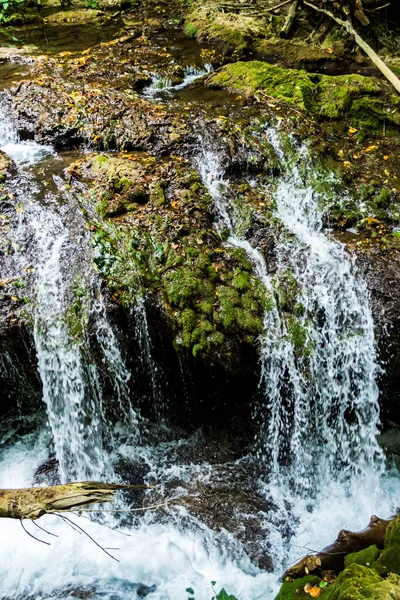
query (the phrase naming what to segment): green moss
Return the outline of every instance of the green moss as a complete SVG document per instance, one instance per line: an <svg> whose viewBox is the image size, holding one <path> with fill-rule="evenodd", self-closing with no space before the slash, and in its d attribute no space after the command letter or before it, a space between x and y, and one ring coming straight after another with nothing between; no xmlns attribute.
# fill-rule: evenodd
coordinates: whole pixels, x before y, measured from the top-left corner
<svg viewBox="0 0 400 600"><path fill-rule="evenodd" d="M387 88L377 79L354 74L348 75L332 76L309 73L303 70L282 68L259 61L247 61L225 65L208 78L209 85L224 87L250 95L261 92L271 97L302 109L319 120L338 120L346 116L352 125L375 131L381 128L384 121L395 127L400 126L400 104L394 102L387 94Z"/></svg>
<svg viewBox="0 0 400 600"><path fill-rule="evenodd" d="M79 344L83 342L89 321L88 311L90 303L90 297L83 278L79 276L74 280L73 289L74 299L71 305L67 309L65 315L65 319L70 337L74 343Z"/></svg>
<svg viewBox="0 0 400 600"><path fill-rule="evenodd" d="M304 587L308 584L312 586L316 586L320 583L320 578L314 575L308 575L304 577L297 579L293 581L285 581L282 585L280 591L274 600L296 600L299 598L309 599L312 597L304 591ZM325 598L325 594L322 590L320 598Z"/></svg>
<svg viewBox="0 0 400 600"><path fill-rule="evenodd" d="M340 574L332 587L328 588L322 597L325 600L362 600L366 599L377 600L400 600L400 578L396 575L392 575L386 579L379 576L377 572L370 568L353 563Z"/></svg>
<svg viewBox="0 0 400 600"><path fill-rule="evenodd" d="M291 315L287 318L288 324L288 330L292 344L298 357L302 356L306 356L310 354L310 348L308 342L308 336L307 329L297 320L295 316Z"/></svg>
<svg viewBox="0 0 400 600"><path fill-rule="evenodd" d="M195 312L191 309L186 309L182 311L180 318L181 323L184 330L188 330L191 331L196 326L197 322L197 317Z"/></svg>
<svg viewBox="0 0 400 600"><path fill-rule="evenodd" d="M167 202L165 196L164 191L161 185L157 184L153 185L155 186L152 186L150 194L150 198L152 202L155 206L164 206Z"/></svg>
<svg viewBox="0 0 400 600"><path fill-rule="evenodd" d="M382 574L393 573L400 575L400 515L398 518L388 525L386 532L384 549L375 564L375 568Z"/></svg>
<svg viewBox="0 0 400 600"><path fill-rule="evenodd" d="M240 62L226 65L217 71L209 80L212 85L230 88L246 93L251 94L260 90L269 94L278 99L282 99L288 103L304 108L303 101L303 87L311 86L311 82L306 71L283 69L270 64L258 61Z"/></svg>
<svg viewBox="0 0 400 600"><path fill-rule="evenodd" d="M375 201L376 205L380 208L386 209L390 206L391 195L389 191L385 189L382 189L378 196L376 197Z"/></svg>
<svg viewBox="0 0 400 600"><path fill-rule="evenodd" d="M250 284L249 275L246 273L240 272L232 279L232 284L235 289L243 292L248 290L250 288Z"/></svg>
<svg viewBox="0 0 400 600"><path fill-rule="evenodd" d="M222 42L232 51L240 53L251 48L258 38L262 36L265 30L265 24L259 20L242 14L225 14L218 10L214 10L212 6L207 6L202 4L193 10L186 18L186 28L190 27L188 34L196 30L196 35L201 37L206 40L218 40Z"/></svg>
<svg viewBox="0 0 400 600"><path fill-rule="evenodd" d="M378 558L381 552L375 545L369 547L358 552L350 554L346 557L344 563L346 568L352 564L356 564L369 567L373 565Z"/></svg>
<svg viewBox="0 0 400 600"><path fill-rule="evenodd" d="M185 26L185 34L191 37L196 37L198 33L198 29L195 25L191 23L187 23Z"/></svg>

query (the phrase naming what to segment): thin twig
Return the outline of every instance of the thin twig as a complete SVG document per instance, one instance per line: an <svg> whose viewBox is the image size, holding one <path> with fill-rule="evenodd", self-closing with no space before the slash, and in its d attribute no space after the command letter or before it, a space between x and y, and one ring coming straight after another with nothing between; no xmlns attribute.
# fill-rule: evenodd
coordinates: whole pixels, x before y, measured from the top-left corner
<svg viewBox="0 0 400 600"><path fill-rule="evenodd" d="M80 517L88 520L92 523L98 525L100 525L120 534L131 538L131 534L129 534L118 529L110 526L104 523L102 523L98 521L96 521L88 516L79 514ZM69 511L77 514L79 512L77 511L73 511Z"/></svg>
<svg viewBox="0 0 400 600"><path fill-rule="evenodd" d="M382 6L378 7L374 9L365 9L364 7L364 12L372 13L376 13L374 12L381 10L390 6L390 2Z"/></svg>
<svg viewBox="0 0 400 600"><path fill-rule="evenodd" d="M48 542L42 540L38 538L37 538L26 529L23 523L22 519L20 519L20 523L24 531L32 538L37 541L49 546L52 545Z"/></svg>
<svg viewBox="0 0 400 600"><path fill-rule="evenodd" d="M48 531L41 526L35 521L33 519L32 523L41 530L49 535L56 537L60 537L58 535Z"/></svg>
<svg viewBox="0 0 400 600"><path fill-rule="evenodd" d="M51 513L53 514L69 524L72 524L88 537L91 541L111 558L117 562L121 562L118 559L111 554L93 538L93 537L77 524L67 517L61 514L57 513Z"/></svg>

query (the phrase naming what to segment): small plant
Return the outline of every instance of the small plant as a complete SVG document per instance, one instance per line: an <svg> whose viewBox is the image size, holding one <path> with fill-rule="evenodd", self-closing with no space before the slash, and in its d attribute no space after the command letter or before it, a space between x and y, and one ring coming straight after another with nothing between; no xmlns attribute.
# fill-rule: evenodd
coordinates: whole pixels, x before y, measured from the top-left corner
<svg viewBox="0 0 400 600"><path fill-rule="evenodd" d="M237 598L232 595L230 595L226 592L224 588L221 589L219 593L217 593L215 589L216 581L211 581L212 591L213 589L214 594L211 599L212 600L237 600ZM186 587L186 592L190 595L187 600L195 600L195 593L193 589L194 588L189 587L187 589Z"/></svg>
<svg viewBox="0 0 400 600"><path fill-rule="evenodd" d="M198 28L193 24L189 23L185 25L185 32L188 36L192 37L196 37L198 33Z"/></svg>

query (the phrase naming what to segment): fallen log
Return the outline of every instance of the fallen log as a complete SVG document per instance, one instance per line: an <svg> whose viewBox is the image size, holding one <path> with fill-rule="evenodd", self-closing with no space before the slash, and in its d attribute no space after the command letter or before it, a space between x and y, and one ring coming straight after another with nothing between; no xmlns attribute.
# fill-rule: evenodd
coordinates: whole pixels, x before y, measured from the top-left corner
<svg viewBox="0 0 400 600"><path fill-rule="evenodd" d="M345 530L340 531L336 540L320 552L313 554L309 554L304 557L294 565L289 567L282 576L283 582L286 578L295 579L300 578L310 573L316 574L320 575L322 571L334 571L338 573L344 569L344 560L347 555L365 549L374 544L379 548L383 548L385 539L386 530L389 524L397 518L397 515L387 520L381 519L373 514L367 527L359 532L353 532Z"/></svg>
<svg viewBox="0 0 400 600"><path fill-rule="evenodd" d="M35 520L46 514L51 514L69 511L95 503L111 502L115 499L115 495L118 490L139 489L146 489L152 486L140 485L111 484L99 482L78 482L47 487L38 487L19 489L0 489L0 518L26 519Z"/></svg>

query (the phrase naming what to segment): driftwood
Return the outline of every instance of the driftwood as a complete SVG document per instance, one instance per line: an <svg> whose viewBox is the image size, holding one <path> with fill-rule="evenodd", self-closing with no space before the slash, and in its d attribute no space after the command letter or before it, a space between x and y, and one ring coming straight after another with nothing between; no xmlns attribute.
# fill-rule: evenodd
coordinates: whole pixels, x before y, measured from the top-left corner
<svg viewBox="0 0 400 600"><path fill-rule="evenodd" d="M142 485L128 485L110 484L98 482L79 482L48 487L39 487L20 489L0 489L0 518L28 519L35 520L45 514L51 514L68 511L94 503L113 502L116 491L124 489L144 489L150 487Z"/></svg>
<svg viewBox="0 0 400 600"><path fill-rule="evenodd" d="M383 548L387 526L398 516L395 516L388 520L381 519L374 515L366 528L358 532L352 532L345 530L340 531L336 540L320 552L313 554L309 554L294 565L288 568L283 575L282 579L290 578L295 579L302 577L310 573L321 574L322 571L334 571L337 573L343 570L344 566L344 559L348 554L362 550L372 545L376 545L379 548Z"/></svg>
<svg viewBox="0 0 400 600"><path fill-rule="evenodd" d="M318 12L325 14L331 18L337 23L346 29L349 34L353 36L359 47L368 55L371 60L399 93L400 93L400 80L382 60L362 37L355 30L350 20L345 21L339 18L328 10L316 6L306 0L304 0L304 5Z"/></svg>
<svg viewBox="0 0 400 600"><path fill-rule="evenodd" d="M286 39L289 37L294 25L300 2L300 0L294 0L291 5L289 9L288 13L283 26L279 34L281 38Z"/></svg>

